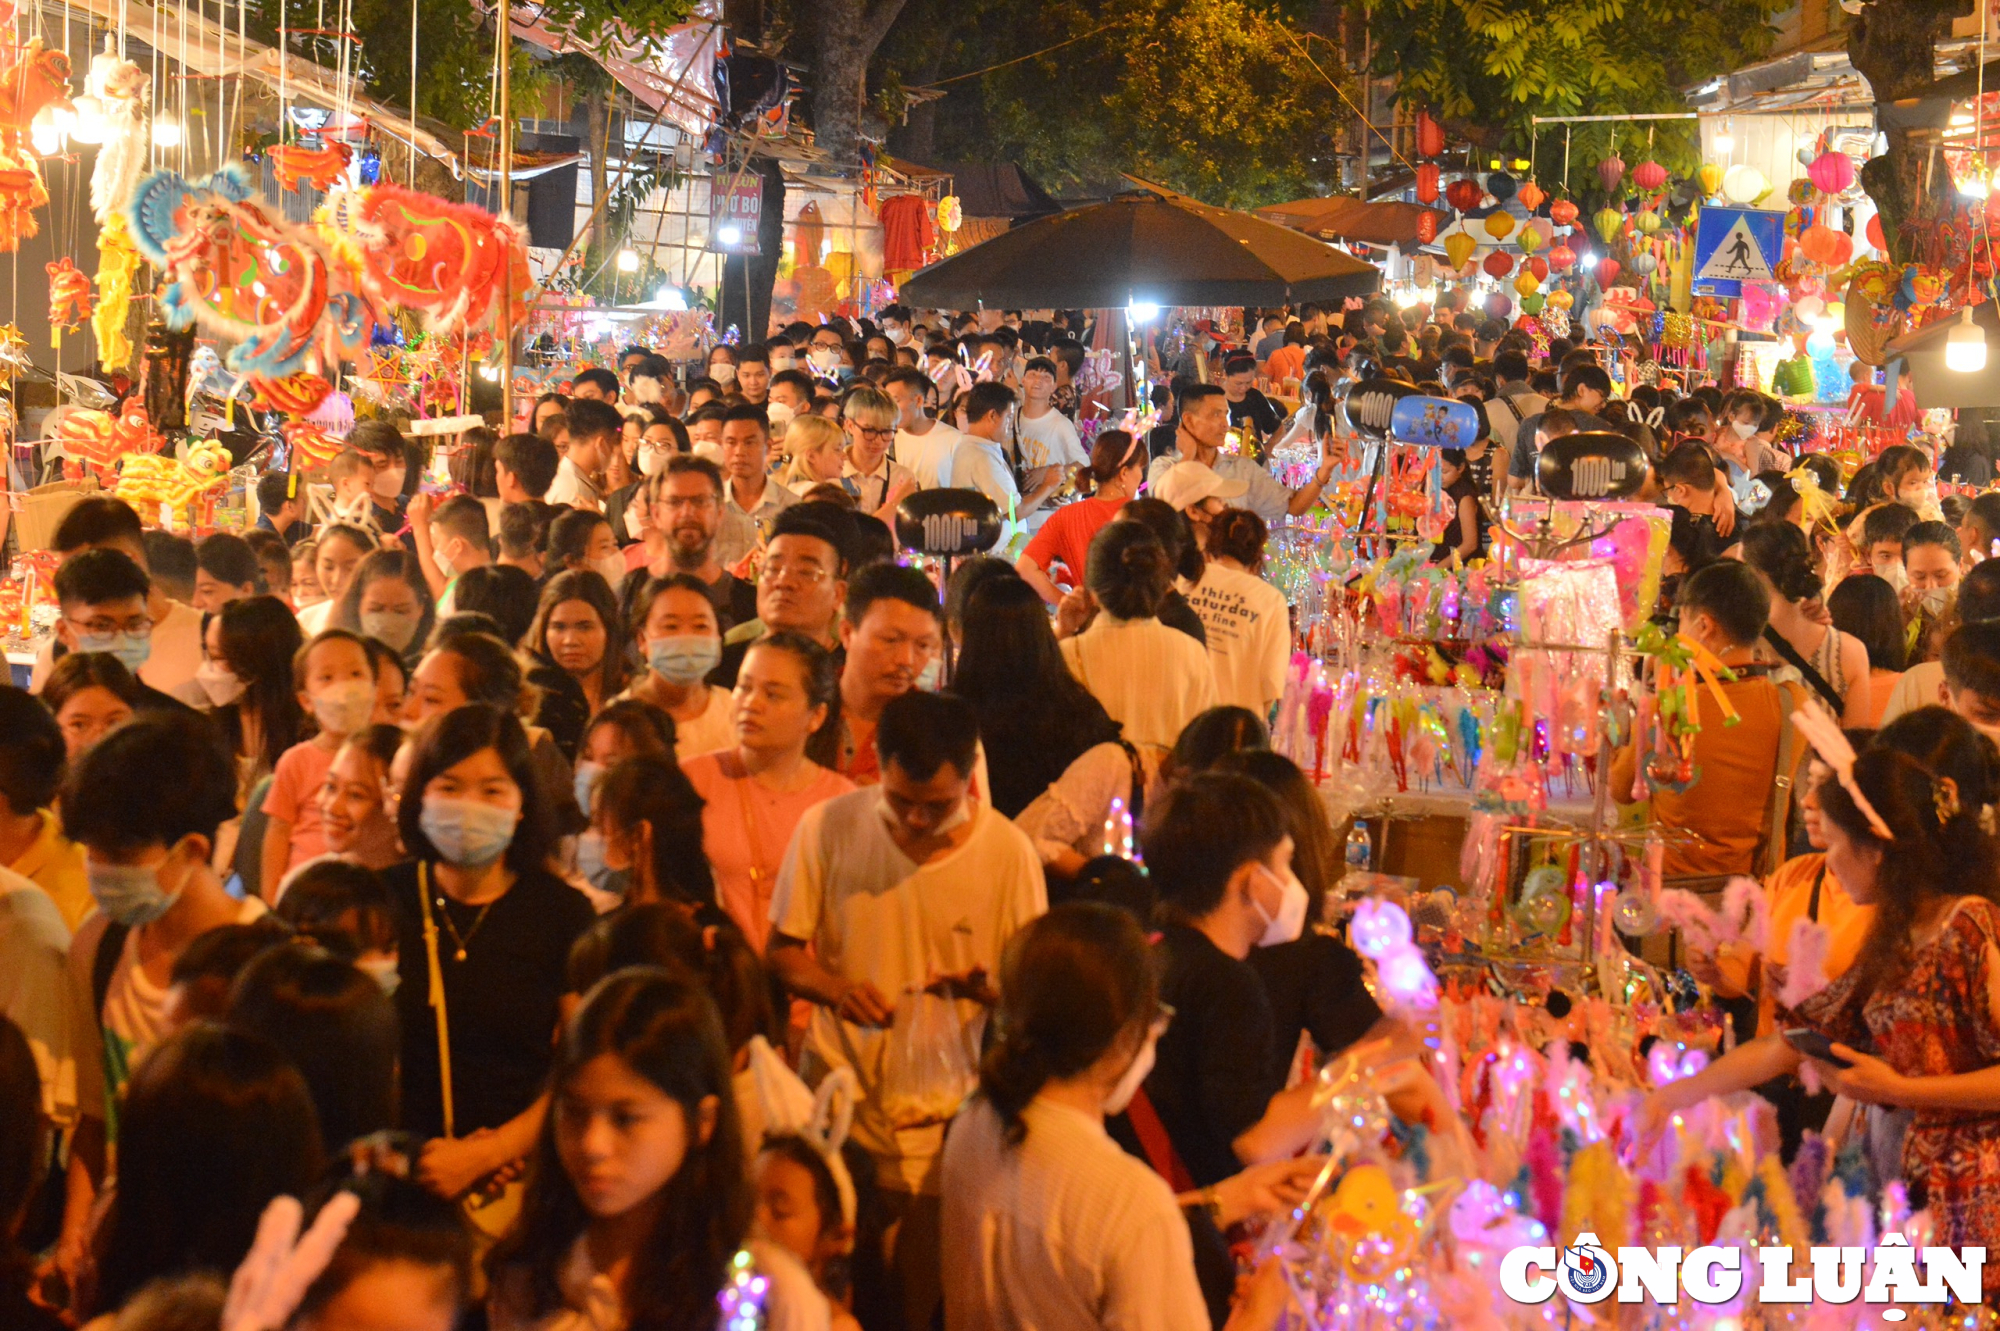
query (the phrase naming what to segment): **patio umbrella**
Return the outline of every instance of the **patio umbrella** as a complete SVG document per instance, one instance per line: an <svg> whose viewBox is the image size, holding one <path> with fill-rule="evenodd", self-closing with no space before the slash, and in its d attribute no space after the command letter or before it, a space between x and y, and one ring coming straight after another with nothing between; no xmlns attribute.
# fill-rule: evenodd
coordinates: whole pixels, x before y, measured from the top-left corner
<svg viewBox="0 0 2000 1331"><path fill-rule="evenodd" d="M1008 308L1122 308L1136 303L1169 306L1275 305L1288 301L1323 301L1370 294L1379 289L1380 275L1373 266L1292 230L1246 213L1212 207L1165 189L1134 180L1143 188L1027 223L919 272L901 287L899 298L906 303L933 308L1003 307Z"/></svg>
<svg viewBox="0 0 2000 1331"><path fill-rule="evenodd" d="M1256 215L1323 239L1339 239L1379 245L1399 245L1412 252L1421 242L1420 221L1425 213L1433 213L1436 226L1433 235L1440 234L1449 223L1450 214L1402 201L1365 202L1351 197L1337 196L1301 200L1258 209Z"/></svg>

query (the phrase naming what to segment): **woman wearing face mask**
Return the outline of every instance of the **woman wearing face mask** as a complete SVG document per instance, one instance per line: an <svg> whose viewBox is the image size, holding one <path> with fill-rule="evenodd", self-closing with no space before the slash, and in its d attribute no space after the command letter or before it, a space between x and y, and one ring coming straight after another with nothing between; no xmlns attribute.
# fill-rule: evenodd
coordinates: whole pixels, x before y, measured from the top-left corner
<svg viewBox="0 0 2000 1331"><path fill-rule="evenodd" d="M634 601L630 620L635 653L643 668L624 695L662 710L674 720L677 754L685 760L727 746L733 741L730 694L704 681L721 659L722 643L718 617L705 585L693 574L679 573L647 582Z"/></svg>
<svg viewBox="0 0 2000 1331"><path fill-rule="evenodd" d="M420 732L399 807L399 831L413 859L383 874L397 907L403 1128L426 1136L417 1176L434 1193L452 1199L528 1154L541 1127L551 1034L557 1029L568 949L594 917L589 902L546 868L554 842L549 809L538 788L525 735L515 716L491 706L469 705L438 716ZM441 1063L440 1021L449 1021L449 1087Z"/></svg>
<svg viewBox="0 0 2000 1331"><path fill-rule="evenodd" d="M736 377L736 354L734 348L726 344L718 344L710 352L706 376L726 390L733 388Z"/></svg>
<svg viewBox="0 0 2000 1331"><path fill-rule="evenodd" d="M855 788L847 778L806 758L807 743L825 723L839 680L831 658L825 649L798 634L780 632L758 640L746 654L733 694L734 746L683 760L684 771L702 800L703 844L713 872L719 903L761 956L770 932L770 909L779 869L798 822L809 808Z"/></svg>
<svg viewBox="0 0 2000 1331"><path fill-rule="evenodd" d="M605 773L625 759L644 755L674 758L674 726L670 717L655 707L624 697L608 705L589 722L574 770L574 796L586 819L594 815L594 788Z"/></svg>
<svg viewBox="0 0 2000 1331"><path fill-rule="evenodd" d="M377 640L407 660L414 660L430 631L434 616L434 603L416 556L400 547L386 547L373 552L360 563L338 601L329 624Z"/></svg>
<svg viewBox="0 0 2000 1331"><path fill-rule="evenodd" d="M606 519L600 514L579 510L570 510L560 514L549 526L544 566L552 571L571 570L595 570L609 585L618 586L627 571L624 557Z"/></svg>
<svg viewBox="0 0 2000 1331"><path fill-rule="evenodd" d="M495 1331L615 1331L627 1327L703 1328L731 1324L717 1304L733 1279L756 1282L763 1323L776 1331L825 1331L829 1308L798 1261L776 1246L749 1238L753 1209L725 1039L715 1007L697 980L659 969L635 968L614 974L594 987L561 1038L550 1079L552 1108L535 1149L535 1169L519 1222L487 1260L493 1291L488 1312Z"/></svg>
<svg viewBox="0 0 2000 1331"><path fill-rule="evenodd" d="M1147 1326L1195 1331L1210 1325L1184 1208L1199 1225L1228 1224L1301 1197L1320 1161L1285 1161L1231 1177L1178 1201L1166 1179L1119 1147L1105 1131L1104 1117L1123 1112L1156 1064L1157 1045L1176 1017L1162 1002L1144 931L1129 914L1097 903L1056 906L1012 938L1003 957L996 1039L982 1062L979 1090L953 1125L942 1157L943 1235L946 1323L955 1326ZM1227 1324L1238 1331L1275 1322L1272 1291L1262 1287Z"/></svg>
<svg viewBox="0 0 2000 1331"><path fill-rule="evenodd" d="M601 906L666 902L688 912L702 927L726 922L716 905L714 880L703 850L702 800L670 754L632 757L614 765L597 781L592 798L593 827L578 839L578 871L602 897Z"/></svg>
<svg viewBox="0 0 2000 1331"><path fill-rule="evenodd" d="M305 719L293 678L293 662L303 642L295 616L275 597L257 596L226 603L218 614L210 616L204 630L205 659L195 677L213 705L212 713L241 764L243 794L261 777L273 771L282 755L298 742Z"/></svg>
<svg viewBox="0 0 2000 1331"><path fill-rule="evenodd" d="M361 528L339 523L331 523L320 529L316 537L312 579L322 599L301 609L298 616L303 635L310 637L332 624L332 616L341 603L358 567L377 546L373 536ZM300 583L295 571L295 589L305 585Z"/></svg>
<svg viewBox="0 0 2000 1331"><path fill-rule="evenodd" d="M1770 618L1764 637L1770 658L1790 668L1846 726L1863 727L1870 707L1868 652L1859 639L1812 618L1806 607L1820 596L1821 584L1805 534L1789 522L1752 524L1742 535L1743 560L1760 575L1770 593Z"/></svg>
<svg viewBox="0 0 2000 1331"><path fill-rule="evenodd" d="M620 621L611 585L591 570L559 573L547 585L523 644L531 662L527 681L541 692L533 722L551 733L566 758L575 759L590 717L618 694L625 681L625 662Z"/></svg>

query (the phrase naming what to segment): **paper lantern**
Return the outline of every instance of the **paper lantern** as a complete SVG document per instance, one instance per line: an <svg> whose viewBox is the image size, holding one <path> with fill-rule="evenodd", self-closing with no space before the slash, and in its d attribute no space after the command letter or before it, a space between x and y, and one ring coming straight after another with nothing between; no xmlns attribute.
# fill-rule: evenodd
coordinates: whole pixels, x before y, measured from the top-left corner
<svg viewBox="0 0 2000 1331"><path fill-rule="evenodd" d="M1810 261L1824 266L1834 263L1839 247L1836 238L1844 234L1824 225L1814 225L1805 228L1799 237L1798 244L1799 251Z"/></svg>
<svg viewBox="0 0 2000 1331"><path fill-rule="evenodd" d="M1506 294L1496 292L1487 299L1484 305L1485 312L1493 319L1504 321L1511 315L1513 303Z"/></svg>
<svg viewBox="0 0 2000 1331"><path fill-rule="evenodd" d="M1477 247L1477 243L1471 235L1460 229L1447 236L1441 244L1454 270L1463 268Z"/></svg>
<svg viewBox="0 0 2000 1331"><path fill-rule="evenodd" d="M1420 243L1428 244L1436 239L1438 224L1438 214L1430 209L1419 213L1416 223L1416 232Z"/></svg>
<svg viewBox="0 0 2000 1331"><path fill-rule="evenodd" d="M1520 231L1515 241L1524 253L1532 254L1544 243L1543 238L1535 228L1524 226Z"/></svg>
<svg viewBox="0 0 2000 1331"><path fill-rule="evenodd" d="M1839 268L1847 264L1854 254L1854 246L1852 237L1843 231L1835 229L1834 234L1836 238L1834 254L1828 264L1829 268Z"/></svg>
<svg viewBox="0 0 2000 1331"><path fill-rule="evenodd" d="M1440 169L1436 163L1424 163L1417 166L1415 174L1415 190L1417 201L1426 204L1436 203L1440 195Z"/></svg>
<svg viewBox="0 0 2000 1331"><path fill-rule="evenodd" d="M1426 111L1420 111L1417 120L1417 146L1419 154L1429 157L1434 157L1444 152L1445 138L1442 126Z"/></svg>
<svg viewBox="0 0 2000 1331"><path fill-rule="evenodd" d="M1640 189L1649 192L1657 191L1665 185L1668 173L1664 167L1656 161L1649 159L1632 170L1633 183Z"/></svg>
<svg viewBox="0 0 2000 1331"><path fill-rule="evenodd" d="M1504 172L1495 172L1487 177L1486 184L1487 192L1492 195L1497 202L1503 204L1516 195L1518 185L1512 176Z"/></svg>
<svg viewBox="0 0 2000 1331"><path fill-rule="evenodd" d="M1428 287L1434 284L1437 276L1437 266L1434 259L1427 255L1419 255L1412 262L1412 280L1419 287Z"/></svg>
<svg viewBox="0 0 2000 1331"><path fill-rule="evenodd" d="M1855 178L1855 171L1852 160L1844 152L1829 150L1816 158L1808 168L1808 175L1814 185L1826 194L1835 195L1842 193L1853 185Z"/></svg>
<svg viewBox="0 0 2000 1331"><path fill-rule="evenodd" d="M1718 164L1709 163L1702 166L1699 170L1697 179L1704 197L1714 197L1720 190L1725 173L1724 168Z"/></svg>
<svg viewBox="0 0 2000 1331"><path fill-rule="evenodd" d="M1614 152L1612 156L1600 161L1597 167L1597 173L1607 195L1616 191L1625 174L1626 166L1622 158Z"/></svg>
<svg viewBox="0 0 2000 1331"><path fill-rule="evenodd" d="M1641 234L1650 236L1659 230L1663 224L1661 217L1654 211L1648 209L1640 212L1634 219L1634 225Z"/></svg>
<svg viewBox="0 0 2000 1331"><path fill-rule="evenodd" d="M1505 277L1513 270L1514 260L1504 252L1494 251L1486 256L1482 264L1483 271L1490 276L1497 278Z"/></svg>
<svg viewBox="0 0 2000 1331"><path fill-rule="evenodd" d="M1622 228L1625 215L1617 209L1606 207L1597 212L1593 218L1593 225L1600 238L1607 244L1611 243Z"/></svg>
<svg viewBox="0 0 2000 1331"><path fill-rule="evenodd" d="M1733 203L1746 206L1761 198L1770 188L1770 182L1759 169L1747 164L1739 164L1728 169L1724 174L1722 182L1722 194Z"/></svg>
<svg viewBox="0 0 2000 1331"><path fill-rule="evenodd" d="M1550 266L1547 259L1537 255L1526 260L1523 265L1526 270L1532 272L1540 280L1546 280L1550 271Z"/></svg>
<svg viewBox="0 0 2000 1331"><path fill-rule="evenodd" d="M1540 284L1539 280L1530 272L1524 270L1515 276L1513 285L1516 292L1524 296L1533 294L1539 290Z"/></svg>
<svg viewBox="0 0 2000 1331"><path fill-rule="evenodd" d="M1483 227L1487 234L1497 241L1503 240L1514 231L1515 222L1511 215L1503 211L1497 210L1487 216L1483 221Z"/></svg>
<svg viewBox="0 0 2000 1331"><path fill-rule="evenodd" d="M1655 271L1658 265L1658 258L1649 250L1635 255L1630 263L1634 272L1642 276L1649 276Z"/></svg>
<svg viewBox="0 0 2000 1331"><path fill-rule="evenodd" d="M1616 260L1608 257L1600 261L1597 269L1596 278L1601 288L1607 289L1613 286L1622 270L1622 265Z"/></svg>
<svg viewBox="0 0 2000 1331"><path fill-rule="evenodd" d="M1452 182L1447 188L1445 197L1451 207L1461 213L1477 207L1484 194L1481 184L1470 178L1461 178Z"/></svg>
<svg viewBox="0 0 2000 1331"><path fill-rule="evenodd" d="M1520 303L1523 312L1530 315L1539 314L1544 307L1545 299L1543 295L1537 293L1523 296Z"/></svg>
<svg viewBox="0 0 2000 1331"><path fill-rule="evenodd" d="M1548 293L1548 303L1557 309L1566 311L1572 307L1574 299L1573 294L1566 289L1558 288Z"/></svg>
<svg viewBox="0 0 2000 1331"><path fill-rule="evenodd" d="M1816 203L1822 197L1821 193L1813 184L1810 179L1801 177L1791 181L1787 189L1787 199L1791 204L1802 207Z"/></svg>
<svg viewBox="0 0 2000 1331"><path fill-rule="evenodd" d="M1550 205L1549 214L1550 220L1558 227L1570 227L1575 225L1579 216L1579 210L1576 204L1568 200L1558 200Z"/></svg>
<svg viewBox="0 0 2000 1331"><path fill-rule="evenodd" d="M1870 213L1865 228L1865 236L1870 246L1876 250L1886 252L1887 247L1879 213ZM1989 212L1992 205L1989 201Z"/></svg>
<svg viewBox="0 0 2000 1331"><path fill-rule="evenodd" d="M1519 199L1530 214L1535 213L1547 198L1546 192L1530 178L1517 189L1515 197Z"/></svg>
<svg viewBox="0 0 2000 1331"><path fill-rule="evenodd" d="M1577 258L1576 253L1567 244L1559 243L1551 249L1547 259L1550 268L1557 272L1567 271L1575 265Z"/></svg>
<svg viewBox="0 0 2000 1331"><path fill-rule="evenodd" d="M955 195L947 195L939 200L936 219L938 227L947 233L956 232L962 224L964 217L961 199Z"/></svg>

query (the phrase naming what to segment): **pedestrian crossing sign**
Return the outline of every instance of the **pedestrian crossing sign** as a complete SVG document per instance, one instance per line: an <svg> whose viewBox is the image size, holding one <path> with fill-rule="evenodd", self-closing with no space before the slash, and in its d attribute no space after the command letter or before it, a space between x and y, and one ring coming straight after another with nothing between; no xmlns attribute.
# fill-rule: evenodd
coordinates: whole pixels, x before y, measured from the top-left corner
<svg viewBox="0 0 2000 1331"><path fill-rule="evenodd" d="M1727 208L1705 207L1700 211L1694 258L1693 289L1696 294L1731 298L1740 297L1743 281L1774 281L1776 263L1782 256L1784 214L1780 212Z"/></svg>

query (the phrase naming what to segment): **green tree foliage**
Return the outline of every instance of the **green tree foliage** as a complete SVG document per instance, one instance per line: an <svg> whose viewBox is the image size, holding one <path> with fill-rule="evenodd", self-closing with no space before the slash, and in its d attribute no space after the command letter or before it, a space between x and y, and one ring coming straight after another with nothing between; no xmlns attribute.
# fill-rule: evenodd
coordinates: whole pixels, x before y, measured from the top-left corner
<svg viewBox="0 0 2000 1331"><path fill-rule="evenodd" d="M936 133L936 156L946 160L1016 161L1053 192L1116 184L1119 172L1133 173L1218 205L1250 207L1326 191L1338 179L1329 136L1347 115L1334 89L1304 64L1279 17L1252 0L1081 0L1060 6L1004 0L975 0L957 39L943 37L924 20L940 16L931 5L911 5L878 66L877 86L921 85L929 78L959 73L942 56L986 66L1068 42L1060 48L953 85Z"/></svg>
<svg viewBox="0 0 2000 1331"><path fill-rule="evenodd" d="M1768 50L1774 33L1768 20L1786 7L1785 0L1366 0L1376 73L1397 75L1400 101L1434 108L1448 125L1492 149L1525 155L1532 138L1531 117L1686 111L1685 88L1739 67ZM1618 148L1633 163L1648 152L1672 170L1698 166L1691 121L1575 127L1572 175ZM1544 183L1560 170L1562 133L1544 126L1536 155L1536 170Z"/></svg>

